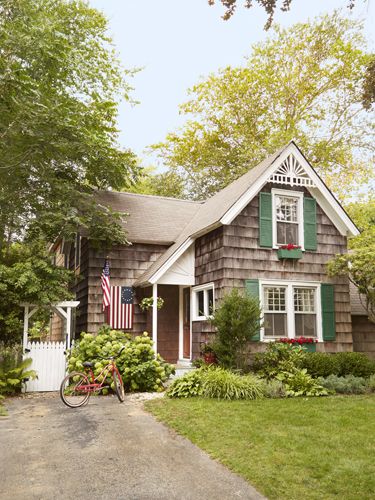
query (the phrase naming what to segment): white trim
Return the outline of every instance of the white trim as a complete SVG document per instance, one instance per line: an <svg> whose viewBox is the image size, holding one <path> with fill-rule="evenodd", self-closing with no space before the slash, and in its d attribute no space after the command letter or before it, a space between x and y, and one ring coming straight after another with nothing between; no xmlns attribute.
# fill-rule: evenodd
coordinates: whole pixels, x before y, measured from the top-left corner
<svg viewBox="0 0 375 500"><path fill-rule="evenodd" d="M294 288L303 287L315 289L316 330L318 342L323 342L322 321L321 298L321 283L313 281L278 280L277 280L267 279L259 279L260 304L263 317L264 315L264 300L263 287L265 286L286 287L286 303L287 325L287 338L295 338L295 317L293 291ZM273 342L277 337L271 338L265 338L264 333L264 327L262 327L260 331L260 342Z"/></svg>
<svg viewBox="0 0 375 500"><path fill-rule="evenodd" d="M154 344L153 347L154 347L155 355L156 356L158 351L157 350L157 299L157 283L153 284L153 296L152 317L152 336Z"/></svg>
<svg viewBox="0 0 375 500"><path fill-rule="evenodd" d="M197 298L197 292L204 291L212 289L213 293L213 307L215 307L215 290L214 283L212 282L206 284L197 286L192 288L191 313L192 321L204 321L210 319L209 315L198 316ZM204 292L203 296L204 300L204 311L208 311L209 307L208 306L208 294Z"/></svg>
<svg viewBox="0 0 375 500"><path fill-rule="evenodd" d="M304 193L300 191L296 191L273 188L271 191L272 199L272 218L273 248L277 249L281 246L277 244L277 228L276 205L276 196L283 196L295 198L298 198L298 247L299 245L304 252L304 212L303 203Z"/></svg>
<svg viewBox="0 0 375 500"><path fill-rule="evenodd" d="M161 277L176 261L190 246L194 242L193 238L190 237L182 243L178 248L167 260L149 279L149 283L154 284L158 282Z"/></svg>
<svg viewBox="0 0 375 500"><path fill-rule="evenodd" d="M179 360L183 360L183 290L184 286L179 286Z"/></svg>
<svg viewBox="0 0 375 500"><path fill-rule="evenodd" d="M301 153L295 144L292 141L284 150L237 201L232 206L224 215L219 222L225 225L230 224L235 218L247 205L268 181L271 175L277 170L290 154L294 155L296 159L304 169L306 173L313 181L316 187L308 187L311 193L339 231L344 236L350 235L355 236L359 234L357 227L353 223L335 198Z"/></svg>

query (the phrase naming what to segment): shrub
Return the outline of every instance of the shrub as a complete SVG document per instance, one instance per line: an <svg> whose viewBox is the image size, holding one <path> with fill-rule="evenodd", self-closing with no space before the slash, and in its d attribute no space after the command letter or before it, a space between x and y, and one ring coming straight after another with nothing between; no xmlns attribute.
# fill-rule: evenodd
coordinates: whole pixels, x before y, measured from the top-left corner
<svg viewBox="0 0 375 500"><path fill-rule="evenodd" d="M269 380L263 379L261 379L261 389L264 396L264 397L269 398L282 398L286 396L285 389L285 387L281 381L276 379Z"/></svg>
<svg viewBox="0 0 375 500"><path fill-rule="evenodd" d="M141 336L133 338L128 334L118 331L112 331L107 327L103 327L96 336L87 333L81 335L81 340L77 342L70 352L68 360L68 371L83 371L83 361L94 361L94 375L98 376L107 363L110 356L117 355L123 344L125 348L115 361L121 374L127 391L160 391L164 389L163 384L174 370L173 366L165 362L159 355L155 358L152 341L146 332ZM109 373L107 383L113 383Z"/></svg>
<svg viewBox="0 0 375 500"><path fill-rule="evenodd" d="M222 399L227 400L251 400L263 397L261 380L257 377L253 375L240 375L219 367L206 370L203 377L203 395L208 398Z"/></svg>
<svg viewBox="0 0 375 500"><path fill-rule="evenodd" d="M367 385L370 392L375 392L375 375L372 375L367 381Z"/></svg>
<svg viewBox="0 0 375 500"><path fill-rule="evenodd" d="M256 354L252 369L260 376L269 379L275 378L280 372L292 372L293 370L302 366L305 355L300 346L295 346L291 344L278 342L272 342L267 344L266 352L262 353Z"/></svg>
<svg viewBox="0 0 375 500"><path fill-rule="evenodd" d="M350 375L367 378L371 375L375 373L375 362L369 359L365 354L354 352L345 352L336 354L322 353L306 353L302 364L313 377L327 377L331 375L343 376Z"/></svg>
<svg viewBox="0 0 375 500"><path fill-rule="evenodd" d="M212 321L217 330L214 345L214 350L220 365L226 368L233 369L233 368L242 369L245 367L247 353L248 343L258 331L260 327L260 322L261 312L258 300L248 296L242 295L237 289L233 289L230 293L225 296L221 302L220 306L214 311Z"/></svg>
<svg viewBox="0 0 375 500"><path fill-rule="evenodd" d="M247 399L248 400L259 398L263 396L262 388L263 384L262 380L253 375L239 375L220 367L207 367L192 371L179 378L174 380L167 391L167 396L175 398L201 396L208 398L231 400Z"/></svg>
<svg viewBox="0 0 375 500"><path fill-rule="evenodd" d="M285 394L292 397L303 396L321 396L328 395L328 391L314 379L308 374L306 369L296 369L291 372L281 372L277 375L277 379L283 383L285 387Z"/></svg>
<svg viewBox="0 0 375 500"><path fill-rule="evenodd" d="M319 378L318 381L322 386L331 391L341 394L361 394L366 393L369 388L368 383L365 378L348 375L344 377L339 377L336 375L331 375L325 378Z"/></svg>
<svg viewBox="0 0 375 500"><path fill-rule="evenodd" d="M36 372L28 369L32 362L30 358L23 360L22 357L22 346L16 345L12 347L1 347L0 353L0 399L4 399L1 396L14 394L21 391L24 379L29 378L35 379L37 376Z"/></svg>
<svg viewBox="0 0 375 500"><path fill-rule="evenodd" d="M175 379L167 389L167 395L172 398L182 398L193 397L202 395L203 373L204 368L191 371L187 373L181 377Z"/></svg>

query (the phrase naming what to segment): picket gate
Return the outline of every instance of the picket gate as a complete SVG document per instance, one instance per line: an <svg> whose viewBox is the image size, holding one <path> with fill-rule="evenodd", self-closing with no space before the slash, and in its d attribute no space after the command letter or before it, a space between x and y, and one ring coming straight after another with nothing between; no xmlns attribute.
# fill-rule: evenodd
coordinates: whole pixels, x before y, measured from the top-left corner
<svg viewBox="0 0 375 500"><path fill-rule="evenodd" d="M27 342L25 350L24 359L32 358L32 365L28 368L36 371L38 375L38 379L26 381L25 392L50 391L54 391L59 390L61 382L66 372L65 342Z"/></svg>

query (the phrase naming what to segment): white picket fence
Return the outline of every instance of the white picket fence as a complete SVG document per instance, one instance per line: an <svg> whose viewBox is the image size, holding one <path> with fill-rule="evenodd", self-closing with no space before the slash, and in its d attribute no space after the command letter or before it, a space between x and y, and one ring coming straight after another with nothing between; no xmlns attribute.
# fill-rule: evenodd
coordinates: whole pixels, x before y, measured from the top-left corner
<svg viewBox="0 0 375 500"><path fill-rule="evenodd" d="M38 375L38 379L26 381L26 392L49 391L55 391L59 389L62 380L65 375L66 369L66 358L64 352L66 347L64 342L28 342L25 349L24 359L28 358L32 358L32 363L29 369L35 370Z"/></svg>

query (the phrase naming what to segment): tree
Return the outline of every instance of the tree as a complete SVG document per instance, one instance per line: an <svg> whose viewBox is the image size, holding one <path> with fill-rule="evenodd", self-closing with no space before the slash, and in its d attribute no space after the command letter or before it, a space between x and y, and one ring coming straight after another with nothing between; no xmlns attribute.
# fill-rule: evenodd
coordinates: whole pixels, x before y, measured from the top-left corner
<svg viewBox="0 0 375 500"><path fill-rule="evenodd" d="M169 171L161 173L156 173L156 169L153 167L146 167L141 170L137 182L132 186L124 188L123 190L128 192L140 194L152 195L179 198L184 198L184 184L182 178L175 171Z"/></svg>
<svg viewBox="0 0 375 500"><path fill-rule="evenodd" d="M366 52L361 22L345 19L337 12L330 16L323 16L310 23L300 23L286 29L274 26L274 37L253 46L252 52L244 67L226 67L190 89L191 100L181 106L181 112L190 118L180 132L168 134L164 142L153 146L168 167L182 176L190 196L197 199L212 195L289 141L295 139L310 161L333 190L343 198L368 180L373 168L374 140L373 117L361 107L363 77L371 57Z"/></svg>
<svg viewBox="0 0 375 500"><path fill-rule="evenodd" d="M278 5L278 0L255 0L261 7L263 7L268 16L267 22L264 29L268 30L271 27L276 9ZM219 0L222 4L226 9L226 10L223 16L223 20L229 20L235 12L237 5L237 0ZM293 0L281 0L280 10L284 12L289 11ZM244 7L250 9L253 5L253 0L245 0ZM352 10L355 4L355 0L348 0L348 8ZM215 5L215 0L208 0L209 5Z"/></svg>
<svg viewBox="0 0 375 500"><path fill-rule="evenodd" d="M248 343L259 330L261 326L261 312L259 301L255 298L244 295L237 289L233 289L226 295L225 295L219 306L212 314L212 323L216 328L217 332L213 346L214 351L218 359L220 365L226 368L231 368L244 369L246 365L248 347Z"/></svg>
<svg viewBox="0 0 375 500"><path fill-rule="evenodd" d="M108 245L126 242L126 237L120 225L120 215L94 202L96 189L117 188L132 184L136 180L138 169L134 154L128 150L121 150L117 142L118 132L116 126L118 104L121 98L129 100L130 87L127 81L132 72L123 70L116 57L111 41L106 34L107 22L103 15L82 0L0 0L0 252L0 334L2 339L15 338L20 330L20 300L44 304L69 297L68 286L71 275L65 270L54 266L46 248L58 236L72 241L79 227L94 244Z"/></svg>
<svg viewBox="0 0 375 500"><path fill-rule="evenodd" d="M0 0L0 96L0 203L1 207L0 228L0 247L30 230L52 239L59 233L70 238L80 224L90 232L95 228L90 221L101 222L102 238L112 241L111 214L92 202L95 188L119 188L125 184L130 184L137 171L134 155L129 151L121 151L117 145L116 119L119 97L129 98L129 86L126 82L127 72L122 69L116 57L110 40L106 34L107 22L103 15L80 0L72 2L67 0Z"/></svg>
<svg viewBox="0 0 375 500"><path fill-rule="evenodd" d="M331 276L346 276L349 280L358 289L362 303L368 314L368 318L375 323L375 199L371 199L367 202L349 205L348 210L362 232L359 236L352 238L349 242L349 253L344 255L338 255L328 263L328 271Z"/></svg>

